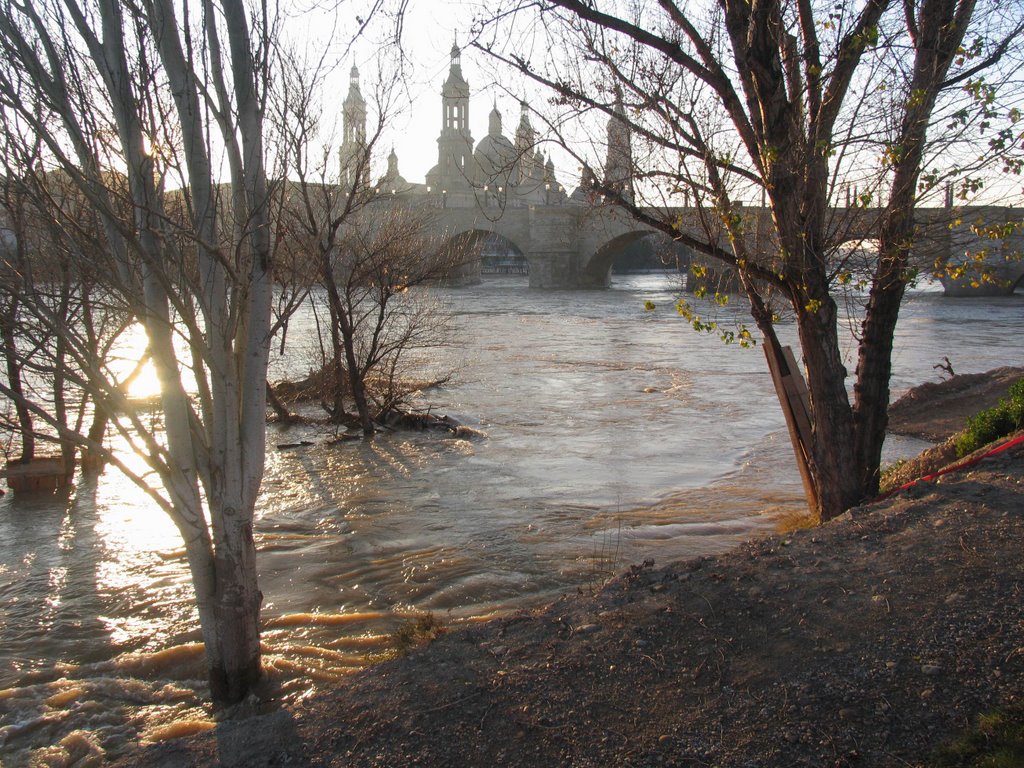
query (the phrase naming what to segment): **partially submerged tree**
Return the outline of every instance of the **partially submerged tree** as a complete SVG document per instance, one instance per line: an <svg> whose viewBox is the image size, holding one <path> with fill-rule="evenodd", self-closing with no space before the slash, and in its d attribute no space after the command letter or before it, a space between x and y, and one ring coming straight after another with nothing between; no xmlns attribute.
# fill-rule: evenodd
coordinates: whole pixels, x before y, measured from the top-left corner
<svg viewBox="0 0 1024 768"><path fill-rule="evenodd" d="M279 241L277 277L284 295L307 297L315 313L318 307L326 308L326 323L321 325L321 355L313 375L321 400L331 419L340 423L350 419L349 408L354 406L356 419L365 434L373 435L377 421L404 400L403 365L418 351L445 343L444 319L425 292L426 284L443 280L457 265L464 249L435 238L431 208L409 208L403 194L407 185L398 178L387 178L386 190L370 181L370 164L383 131L394 115L402 81L399 72L380 66L365 100L357 67L351 67L348 94L343 105L343 139L337 157L331 121L326 121L316 85L329 74L323 64L293 55L287 57L275 90L278 95L273 119L280 142L276 151L282 174L290 179L280 188L276 219Z"/></svg>
<svg viewBox="0 0 1024 768"><path fill-rule="evenodd" d="M922 204L939 201L949 183L966 196L984 182L988 168L1020 170L1019 88L1013 78L1019 69L1023 6L990 0L873 0L853 5L796 0L726 0L696 5L664 0L628 4L577 0L546 0L540 3L512 1L480 24L479 46L554 92L553 103L564 111L553 123L564 127L566 114L598 113L614 119L631 141L631 183L591 173L597 191L652 226L734 271L774 365L786 369L776 329L783 306L794 316L810 393L810 436L802 445L816 512L825 520L876 494L887 418L893 335L904 293L918 270L912 256L928 237L915 213ZM843 242L863 235L866 215L879 252L865 285L852 402L848 391L837 299L852 278ZM771 219L754 217L742 200L763 200ZM544 51L543 61L523 57L527 50ZM737 338L751 338L744 327Z"/></svg>
<svg viewBox="0 0 1024 768"><path fill-rule="evenodd" d="M320 264L320 276L329 315L332 360L344 360L344 379L334 385L351 395L364 434L373 435L376 423L397 407L408 393L404 385L411 379L408 361L427 350L444 346L448 341L447 316L427 292L430 285L441 282L463 264L465 247L431 234L432 212L385 201L365 209L360 217L347 223L335 251Z"/></svg>
<svg viewBox="0 0 1024 768"><path fill-rule="evenodd" d="M260 676L259 617L261 598L256 578L253 512L264 468L266 379L272 291L268 188L264 167L263 120L274 22L266 3L250 12L240 0L208 0L183 8L169 0L0 3L0 105L10 140L41 149L38 163L20 168L25 177L59 169L98 214L104 248L88 251L112 301L90 306L94 320L107 311L128 311L146 330L149 354L160 382L161 425L156 429L136 413L105 359L92 357L95 349L79 321L67 323L37 300L40 292L22 291L22 307L56 339L72 365L53 357L45 363L107 414L119 414L111 423L130 448L144 457L153 474L134 473L119 454L13 386L2 391L64 440L100 453L138 484L176 524L185 544L207 656L213 701L220 706L244 699ZM54 223L73 242L86 236L54 210ZM220 186L215 152L224 151L230 185Z"/></svg>

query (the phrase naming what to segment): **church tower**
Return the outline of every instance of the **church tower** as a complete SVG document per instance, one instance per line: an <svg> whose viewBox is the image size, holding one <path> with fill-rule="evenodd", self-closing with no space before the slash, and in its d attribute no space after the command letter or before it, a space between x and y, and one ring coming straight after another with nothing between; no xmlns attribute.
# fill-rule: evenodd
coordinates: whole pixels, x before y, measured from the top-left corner
<svg viewBox="0 0 1024 768"><path fill-rule="evenodd" d="M462 74L460 49L453 43L449 75L442 88L442 128L438 141L438 163L427 183L438 188L467 186L473 173L472 165L473 142L469 127L469 86Z"/></svg>
<svg viewBox="0 0 1024 768"><path fill-rule="evenodd" d="M536 167L535 149L537 141L537 135L529 119L529 108L527 103L524 99L521 103L521 114L515 137L515 146L517 161L516 182L521 185L529 183L531 180L537 182L541 181L542 171Z"/></svg>
<svg viewBox="0 0 1024 768"><path fill-rule="evenodd" d="M366 103L360 91L358 68L354 64L350 73L350 85L348 94L343 104L343 141L339 150L340 172L340 186L350 190L354 187L369 184L369 164L365 154L367 150L366 141ZM356 176L358 172L361 178L357 181Z"/></svg>
<svg viewBox="0 0 1024 768"><path fill-rule="evenodd" d="M607 128L607 153L604 172L604 183L613 189L625 200L631 203L634 199L633 164L631 145L631 131L626 118L621 89L617 88L613 115L609 120Z"/></svg>

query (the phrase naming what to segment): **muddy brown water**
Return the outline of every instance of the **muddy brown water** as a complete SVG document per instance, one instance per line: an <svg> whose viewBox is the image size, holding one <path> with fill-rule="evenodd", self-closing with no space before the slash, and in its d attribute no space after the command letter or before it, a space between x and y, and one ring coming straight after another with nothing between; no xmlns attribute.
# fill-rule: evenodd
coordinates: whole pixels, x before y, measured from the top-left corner
<svg viewBox="0 0 1024 768"><path fill-rule="evenodd" d="M428 611L455 625L542 602L563 592L595 588L610 574L651 557L659 562L722 550L801 511L803 497L761 350L744 350L694 332L674 311L677 283L663 274L617 277L611 290L595 292L531 291L520 277L491 278L479 286L439 294L455 315L456 334L447 349L430 352L435 371L455 370L452 384L423 394L420 404L458 419L479 434L456 438L405 432L331 445L332 431L322 427L273 428L257 525L267 675L282 697L295 700L322 685L336 684L386 648L386 635L411 614ZM4 766L115 754L132 740L155 740L212 727L203 684L203 664L187 571L174 527L133 487L109 470L95 481L78 480L69 495L54 497L5 496L0 502L0 753ZM947 355L959 373L1023 363L1024 295L980 301L944 298L930 286L914 293L905 307L896 342L893 394L940 374L931 367ZM274 376L306 373L314 324L307 313L291 324L289 355L274 360ZM918 452L920 441L893 439L887 448L890 457ZM743 317L740 306L717 310L723 325ZM312 442L309 446L281 451L274 444Z"/></svg>

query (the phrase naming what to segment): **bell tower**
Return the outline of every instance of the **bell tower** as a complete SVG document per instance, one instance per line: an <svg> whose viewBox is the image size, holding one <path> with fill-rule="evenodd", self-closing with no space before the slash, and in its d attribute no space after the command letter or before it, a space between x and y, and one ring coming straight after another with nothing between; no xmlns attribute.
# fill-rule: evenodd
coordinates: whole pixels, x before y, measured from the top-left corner
<svg viewBox="0 0 1024 768"><path fill-rule="evenodd" d="M626 116L621 89L616 87L613 114L607 125L607 153L604 172L604 183L616 191L626 202L634 201L634 185L633 162L631 143L631 131Z"/></svg>
<svg viewBox="0 0 1024 768"><path fill-rule="evenodd" d="M473 142L469 127L469 101L470 89L461 71L461 52L457 45L453 44L450 54L451 60L449 75L442 88L442 128L438 141L438 184L453 186L467 185L472 174L471 166L473 146Z"/></svg>
<svg viewBox="0 0 1024 768"><path fill-rule="evenodd" d="M350 190L357 186L367 185L369 181L369 163L366 154L366 103L360 91L358 68L354 64L350 73L350 85L348 94L343 104L343 140L339 152L341 186Z"/></svg>

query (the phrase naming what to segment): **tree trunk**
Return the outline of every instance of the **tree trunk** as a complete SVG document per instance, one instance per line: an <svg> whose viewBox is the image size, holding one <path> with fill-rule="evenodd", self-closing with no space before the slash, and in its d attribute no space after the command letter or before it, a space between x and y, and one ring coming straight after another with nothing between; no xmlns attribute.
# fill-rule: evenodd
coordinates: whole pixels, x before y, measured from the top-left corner
<svg viewBox="0 0 1024 768"><path fill-rule="evenodd" d="M854 385L857 465L864 496L875 497L879 490L881 455L887 429L893 338L906 283L897 277L896 281L873 286L862 330L855 384Z"/></svg>
<svg viewBox="0 0 1024 768"><path fill-rule="evenodd" d="M863 496L856 466L853 419L845 383L847 372L840 355L836 326L836 304L827 296L816 311L798 309L798 328L805 364L813 418L812 472L819 507L816 511L823 522L835 517L862 500Z"/></svg>
<svg viewBox="0 0 1024 768"><path fill-rule="evenodd" d="M13 311L9 316L4 316L0 321L0 333L2 340L7 371L7 375L10 388L15 395L14 404L18 420L22 449L21 456L17 459L17 463L30 463L34 456L34 434L31 414L23 399L22 369L18 355L14 333Z"/></svg>
<svg viewBox="0 0 1024 768"><path fill-rule="evenodd" d="M101 444L105 437L109 419L109 414L105 406L99 402L95 402L93 418L88 431L87 436L90 443ZM83 449L82 462L82 468L84 472L101 470L105 464L105 459L101 452L91 447Z"/></svg>
<svg viewBox="0 0 1024 768"><path fill-rule="evenodd" d="M216 708L221 709L238 703L251 693L261 675L259 623L262 594L257 587L255 564L255 549L251 524L242 521L240 515L229 515L231 522L215 549L203 531L190 538L187 530L181 533L188 543L187 549L206 653L211 697Z"/></svg>
<svg viewBox="0 0 1024 768"><path fill-rule="evenodd" d="M365 372L360 366L355 354L353 333L343 333L346 357L348 364L349 373L348 378L349 384L363 431L365 436L372 436L375 432L374 422L370 413L365 382Z"/></svg>
<svg viewBox="0 0 1024 768"><path fill-rule="evenodd" d="M262 593L258 590L255 563L256 554L251 523L229 525L235 529L226 542L218 542L216 562L217 585L214 610L217 627L217 651L209 661L211 694L215 703L224 706L239 702L251 692L261 675L259 622Z"/></svg>
<svg viewBox="0 0 1024 768"><path fill-rule="evenodd" d="M353 398L364 434L371 437L375 431L373 420L370 414L365 388L364 373L357 360L355 349L355 329L349 318L347 307L340 294L329 260L325 256L322 266L322 272L329 302L332 325L331 331L334 356L333 363L337 368L341 362L343 353L347 371L347 382ZM340 390L343 384L340 376L335 388Z"/></svg>
<svg viewBox="0 0 1024 768"><path fill-rule="evenodd" d="M277 417L281 422L286 423L291 421L291 414L287 408L276 395L271 384L267 381L267 401Z"/></svg>

